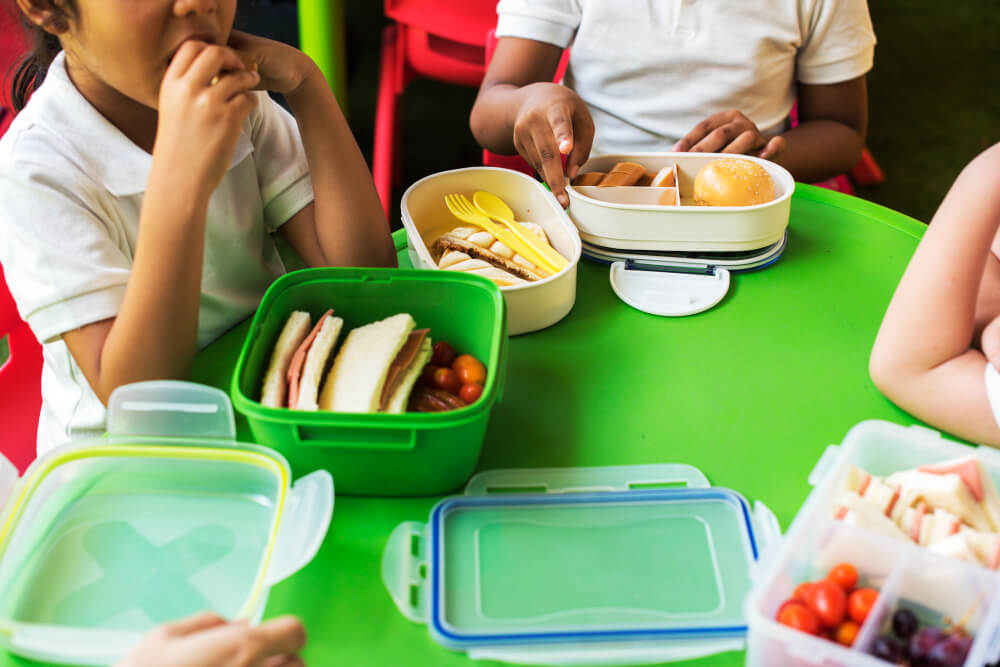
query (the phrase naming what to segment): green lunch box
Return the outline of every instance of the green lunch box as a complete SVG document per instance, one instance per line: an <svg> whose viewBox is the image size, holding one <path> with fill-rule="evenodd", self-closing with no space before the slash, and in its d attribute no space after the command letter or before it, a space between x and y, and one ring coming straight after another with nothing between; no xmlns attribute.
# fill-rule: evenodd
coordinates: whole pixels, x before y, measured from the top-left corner
<svg viewBox="0 0 1000 667"><path fill-rule="evenodd" d="M475 471L492 407L501 398L506 371L506 310L501 292L491 281L475 276L447 272L391 269L320 268L295 271L279 278L266 293L254 317L235 368L231 388L232 405L247 418L255 440L280 452L289 462L296 476L323 468L333 472L340 493L366 495L438 495L461 486ZM262 381L275 343L289 315L296 310L309 311L314 319L330 308L345 321L338 347L351 329L403 312L411 314L419 327L429 327L432 341L447 340L458 353L470 353L486 365L487 377L481 398L462 409L438 413L363 414L304 411L267 407L259 403Z"/></svg>

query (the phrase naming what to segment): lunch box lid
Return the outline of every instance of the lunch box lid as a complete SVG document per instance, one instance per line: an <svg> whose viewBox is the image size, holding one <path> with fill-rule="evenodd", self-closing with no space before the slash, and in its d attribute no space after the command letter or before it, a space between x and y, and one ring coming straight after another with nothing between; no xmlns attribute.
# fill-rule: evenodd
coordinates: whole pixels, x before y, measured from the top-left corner
<svg viewBox="0 0 1000 667"><path fill-rule="evenodd" d="M787 232L781 241L758 251L727 253L680 253L670 254L621 251L584 244L584 257L604 263L611 262L610 281L613 291L622 301L641 311L660 316L683 316L705 311L717 304L728 292L731 272L743 272L763 268L775 262L783 253L787 240Z"/></svg>
<svg viewBox="0 0 1000 667"><path fill-rule="evenodd" d="M76 664L107 664L129 650L150 627L208 609L228 618L260 619L270 586L300 569L315 556L329 526L333 505L333 483L329 472L317 471L291 484L289 466L279 454L266 448L236 442L233 413L227 396L217 389L186 382L160 381L121 386L109 399L107 436L59 446L36 460L18 481L16 469L0 456L0 643L14 652L34 659Z"/></svg>
<svg viewBox="0 0 1000 667"><path fill-rule="evenodd" d="M407 522L394 529L383 555L383 580L400 611L411 620L427 623L434 639L448 648L468 651L471 657L548 664L614 664L694 657L742 647L747 629L742 602L750 587L752 572L763 548L781 535L773 514L759 502L753 511L740 493L712 486L698 469L680 463L592 468L501 470L480 473L471 479L463 496L448 497L432 508L428 523Z"/></svg>

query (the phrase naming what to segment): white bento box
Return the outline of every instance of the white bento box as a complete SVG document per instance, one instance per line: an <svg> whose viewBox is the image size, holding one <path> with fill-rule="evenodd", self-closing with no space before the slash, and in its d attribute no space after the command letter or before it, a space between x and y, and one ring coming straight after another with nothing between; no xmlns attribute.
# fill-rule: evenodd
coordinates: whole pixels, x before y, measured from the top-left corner
<svg viewBox="0 0 1000 667"><path fill-rule="evenodd" d="M759 249L781 242L788 224L791 196L796 184L788 171L773 162L752 156L711 153L668 152L658 153L611 154L592 157L580 169L580 174L594 171L607 172L618 162L633 162L644 166L648 172L655 172L664 167L675 166L679 205L618 203L585 195L603 190L612 191L614 187L601 188L571 185L566 188L570 199L569 213L585 243L607 249L651 251L733 252ZM700 206L684 204L692 195L695 178L702 167L721 157L738 157L757 163L766 170L774 182L775 196L772 201L754 206ZM627 190L649 189L639 186Z"/></svg>
<svg viewBox="0 0 1000 667"><path fill-rule="evenodd" d="M1000 486L1000 453L986 448L972 448L944 439L935 431L919 426L905 427L878 420L862 422L849 431L842 445L828 447L808 479L814 488L779 545L768 556L744 605L748 628L747 666L884 667L890 663L869 654L877 635L886 632L898 603L916 612L921 621L939 624L943 618L958 620L975 637L963 667L978 667L1000 658L1000 574L977 564L941 555L907 541L898 540L832 519L832 508L840 490L844 488L850 466L856 466L873 475L882 476L923 465L974 455L995 484ZM848 561L858 568L862 585L879 589L878 599L853 644L849 647L781 625L774 619L780 607L799 583L822 578L831 566Z"/></svg>
<svg viewBox="0 0 1000 667"><path fill-rule="evenodd" d="M470 226L452 215L444 203L447 194L464 194L471 200L474 192L483 191L494 193L508 204L519 222L535 222L543 228L551 244L569 263L559 272L531 284L500 287L507 305L509 334L514 335L536 331L556 323L568 314L575 302L577 266L581 255L581 243L576 228L553 195L541 183L522 173L507 169L488 167L471 167L432 174L412 184L403 195L400 205L403 225L407 233L409 257L415 268L438 269L429 249L438 236L458 226Z"/></svg>

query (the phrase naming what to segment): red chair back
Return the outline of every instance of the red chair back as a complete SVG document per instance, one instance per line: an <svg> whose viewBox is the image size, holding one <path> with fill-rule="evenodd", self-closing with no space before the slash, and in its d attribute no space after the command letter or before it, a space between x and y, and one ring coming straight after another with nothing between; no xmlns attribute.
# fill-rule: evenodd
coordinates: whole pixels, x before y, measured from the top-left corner
<svg viewBox="0 0 1000 667"><path fill-rule="evenodd" d="M482 48L484 35L496 25L496 0L465 0L461 1L423 0L384 0L384 9L385 15L400 24L416 28L435 36L464 44Z"/></svg>
<svg viewBox="0 0 1000 667"><path fill-rule="evenodd" d="M6 338L9 356L0 366L0 423L3 427L0 437L0 452L22 472L35 457L38 423L41 406L40 380L42 368L42 348L27 325L21 318L0 269L0 339Z"/></svg>

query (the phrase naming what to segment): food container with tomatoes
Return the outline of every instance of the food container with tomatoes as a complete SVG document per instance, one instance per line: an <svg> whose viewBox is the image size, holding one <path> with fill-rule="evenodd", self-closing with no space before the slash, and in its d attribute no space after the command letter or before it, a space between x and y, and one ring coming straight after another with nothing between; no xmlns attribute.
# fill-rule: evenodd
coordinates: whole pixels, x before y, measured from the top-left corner
<svg viewBox="0 0 1000 667"><path fill-rule="evenodd" d="M745 607L749 631L746 664L752 667L774 666L878 667L890 664L931 667L980 667L1000 660L1000 573L977 562L937 552L908 539L898 539L878 521L841 521L834 509L849 478L858 468L887 481L894 473L972 456L995 485L1000 479L1000 458L993 450L973 449L944 439L937 433L920 426L904 427L881 421L866 421L851 429L841 445L830 446L808 479L816 487L757 577ZM838 582L844 596L832 591Z"/></svg>
<svg viewBox="0 0 1000 667"><path fill-rule="evenodd" d="M318 268L292 272L276 280L265 294L252 321L234 370L230 392L234 407L247 418L256 441L280 451L297 475L324 468L335 475L340 493L384 496L441 494L457 488L469 479L477 464L492 408L501 398L506 375L506 305L497 287L481 277L461 274L397 269ZM308 411L262 405L260 388L279 333L293 311L305 311L317 318L328 309L344 320L343 332L401 313L410 314L418 327L429 328L433 342L448 341L451 351L444 385L434 383L433 377L421 379L410 397L409 409L401 414ZM436 410L428 403L442 397L456 408ZM430 362L444 371L440 344ZM464 388L468 400L460 398Z"/></svg>

